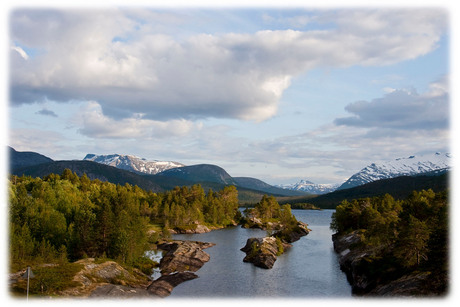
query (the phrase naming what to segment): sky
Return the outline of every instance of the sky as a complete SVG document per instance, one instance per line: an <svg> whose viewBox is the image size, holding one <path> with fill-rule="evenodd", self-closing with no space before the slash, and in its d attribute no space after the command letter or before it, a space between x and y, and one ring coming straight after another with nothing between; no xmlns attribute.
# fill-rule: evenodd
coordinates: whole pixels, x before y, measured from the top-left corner
<svg viewBox="0 0 460 307"><path fill-rule="evenodd" d="M172 160L188 165L207 163L220 165L232 176L246 176L258 178L270 184L286 184L305 179L318 183L341 183L368 164L407 156L451 151L450 98L450 11L442 7L263 7L182 7L109 6L96 8L37 7L13 7L8 14L9 73L8 80L8 145L19 151L35 151L57 160L83 159L86 154L129 154L152 160Z"/></svg>

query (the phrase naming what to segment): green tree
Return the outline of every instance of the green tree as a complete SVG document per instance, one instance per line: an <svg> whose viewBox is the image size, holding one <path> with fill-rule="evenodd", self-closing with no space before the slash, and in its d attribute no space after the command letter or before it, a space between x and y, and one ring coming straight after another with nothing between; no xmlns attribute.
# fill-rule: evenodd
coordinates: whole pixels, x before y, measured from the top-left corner
<svg viewBox="0 0 460 307"><path fill-rule="evenodd" d="M430 235L430 231L427 226L426 223L421 221L414 216L410 215L407 223L401 232L398 239L397 246L394 251L395 257L399 259L405 267L409 267L420 264L421 260L427 260L428 246L428 242Z"/></svg>

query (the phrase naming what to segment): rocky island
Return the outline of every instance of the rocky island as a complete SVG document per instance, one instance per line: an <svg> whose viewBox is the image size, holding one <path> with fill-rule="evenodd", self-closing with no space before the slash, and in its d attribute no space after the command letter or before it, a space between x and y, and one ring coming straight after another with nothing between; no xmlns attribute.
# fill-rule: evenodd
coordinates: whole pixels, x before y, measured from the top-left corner
<svg viewBox="0 0 460 307"><path fill-rule="evenodd" d="M284 253L285 250L292 247L291 243L296 241L309 233L308 225L299 221L292 215L290 206L286 205L280 206L274 197L264 196L259 203L257 203L253 209L246 210L246 216L242 226L249 228L259 228L267 231L268 236L263 238L249 238L241 251L245 252L246 256L242 261L253 263L255 266L267 269L272 268L278 256Z"/></svg>

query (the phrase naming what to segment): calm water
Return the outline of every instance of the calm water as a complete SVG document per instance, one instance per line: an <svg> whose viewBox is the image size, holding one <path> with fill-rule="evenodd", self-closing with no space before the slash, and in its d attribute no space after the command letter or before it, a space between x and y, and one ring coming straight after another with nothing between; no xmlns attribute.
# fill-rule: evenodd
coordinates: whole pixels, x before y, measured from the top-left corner
<svg viewBox="0 0 460 307"><path fill-rule="evenodd" d="M347 282L345 274L340 271L336 255L333 250L331 237L332 233L329 226L333 210L314 211L310 210L291 210L297 219L308 224L311 231L308 235L293 243L293 247L278 258L273 268L268 270L259 268L242 261L246 254L240 250L245 244L248 237L264 237L267 232L256 229L244 229L239 226L203 234L185 235L174 235L174 239L185 240L195 240L216 243L216 246L206 249L211 258L197 273L200 278L180 284L173 291L170 297L257 297L261 298L272 297L323 298L330 297L351 297L351 288Z"/></svg>

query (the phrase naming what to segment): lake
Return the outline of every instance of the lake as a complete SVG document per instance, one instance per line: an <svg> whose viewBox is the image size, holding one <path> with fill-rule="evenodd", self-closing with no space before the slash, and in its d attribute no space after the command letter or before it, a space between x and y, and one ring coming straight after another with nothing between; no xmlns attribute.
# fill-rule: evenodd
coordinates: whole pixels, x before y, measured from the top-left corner
<svg viewBox="0 0 460 307"><path fill-rule="evenodd" d="M180 284L173 290L171 297L181 298L182 297L217 298L221 297L234 298L250 297L254 298L281 297L304 298L340 298L351 297L351 288L339 266L337 256L334 251L331 238L332 232L329 227L333 210L291 210L297 219L308 224L311 231L308 235L293 243L293 247L286 251L283 255L279 256L273 268L268 270L256 267L252 264L243 262L245 253L239 250L245 245L247 239L251 237L265 237L267 232L257 229L244 229L239 226L213 231L209 233L188 235L184 234L172 236L175 240L192 240L215 243L217 245L204 250L209 254L211 259L196 273L200 278Z"/></svg>

